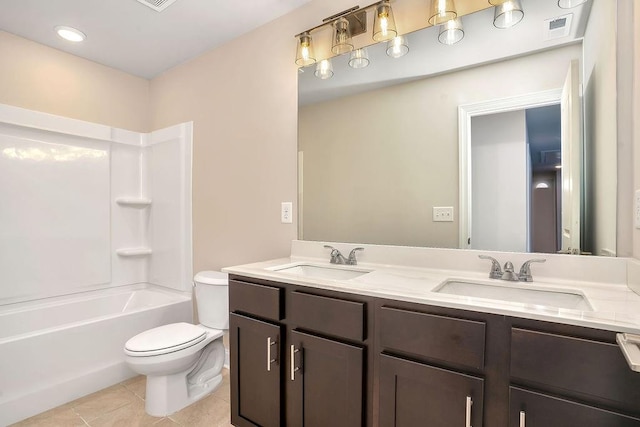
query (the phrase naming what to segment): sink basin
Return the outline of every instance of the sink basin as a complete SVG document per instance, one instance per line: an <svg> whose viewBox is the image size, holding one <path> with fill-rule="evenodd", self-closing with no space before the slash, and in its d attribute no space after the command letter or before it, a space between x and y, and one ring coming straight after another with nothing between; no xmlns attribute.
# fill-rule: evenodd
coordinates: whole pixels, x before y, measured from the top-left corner
<svg viewBox="0 0 640 427"><path fill-rule="evenodd" d="M332 280L346 280L361 276L370 272L370 270L356 268L345 266L321 266L309 264L297 264L295 265L289 265L280 267L270 268L270 270L293 275L311 278L327 279Z"/></svg>
<svg viewBox="0 0 640 427"><path fill-rule="evenodd" d="M458 295L462 296L528 304L534 306L539 306L587 311L592 311L593 309L585 296L578 292L567 290L553 290L537 289L518 283L507 285L468 282L460 280L447 280L432 291L439 293Z"/></svg>

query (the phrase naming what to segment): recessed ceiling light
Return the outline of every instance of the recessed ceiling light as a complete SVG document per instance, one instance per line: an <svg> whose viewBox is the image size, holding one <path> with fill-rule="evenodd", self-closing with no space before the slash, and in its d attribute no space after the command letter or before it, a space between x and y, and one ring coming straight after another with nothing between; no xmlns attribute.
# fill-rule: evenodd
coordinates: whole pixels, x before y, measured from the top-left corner
<svg viewBox="0 0 640 427"><path fill-rule="evenodd" d="M66 26L56 26L55 29L58 35L62 38L68 41L75 42L80 42L85 40L86 36L84 33L74 28Z"/></svg>

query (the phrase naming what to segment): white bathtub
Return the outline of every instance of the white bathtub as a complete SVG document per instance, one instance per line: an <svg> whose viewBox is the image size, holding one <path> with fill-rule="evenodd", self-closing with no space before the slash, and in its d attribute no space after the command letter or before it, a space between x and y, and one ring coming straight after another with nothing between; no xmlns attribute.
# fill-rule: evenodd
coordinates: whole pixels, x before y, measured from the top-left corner
<svg viewBox="0 0 640 427"><path fill-rule="evenodd" d="M134 375L125 365L123 355L123 344L131 337L147 329L172 322L192 322L192 302L190 296L151 285L140 284L132 286L10 305L0 306L0 426L10 424L122 381Z"/></svg>

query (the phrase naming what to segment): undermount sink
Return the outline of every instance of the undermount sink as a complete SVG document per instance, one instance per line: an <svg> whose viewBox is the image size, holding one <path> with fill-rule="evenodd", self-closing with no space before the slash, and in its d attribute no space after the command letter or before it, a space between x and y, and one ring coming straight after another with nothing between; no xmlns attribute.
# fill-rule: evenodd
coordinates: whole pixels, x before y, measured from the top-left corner
<svg viewBox="0 0 640 427"><path fill-rule="evenodd" d="M348 266L323 266L308 264L297 264L295 265L289 265L280 267L270 268L270 270L288 274L310 278L314 278L334 280L346 280L361 276L370 272L371 270L350 267Z"/></svg>
<svg viewBox="0 0 640 427"><path fill-rule="evenodd" d="M528 304L535 306L541 306L555 308L570 309L584 311L592 311L593 309L586 297L580 293L568 290L555 290L535 289L520 283L506 284L497 284L477 283L460 280L447 280L433 290L433 292L457 295L469 297L504 301Z"/></svg>

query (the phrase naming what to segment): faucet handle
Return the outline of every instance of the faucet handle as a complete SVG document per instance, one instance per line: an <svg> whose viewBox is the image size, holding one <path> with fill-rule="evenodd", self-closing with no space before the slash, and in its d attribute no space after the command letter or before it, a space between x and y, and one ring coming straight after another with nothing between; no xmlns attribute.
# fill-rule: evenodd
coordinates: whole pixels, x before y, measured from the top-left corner
<svg viewBox="0 0 640 427"><path fill-rule="evenodd" d="M530 268L530 264L535 262L539 263L543 263L546 262L546 259L538 258L536 259L532 259L525 262L523 264L520 270L518 277L519 281L527 282L531 282L534 280L533 279Z"/></svg>
<svg viewBox="0 0 640 427"><path fill-rule="evenodd" d="M479 255L477 256L481 259L485 259L493 261L492 262L492 266L489 275L490 278L497 279L501 279L503 274L502 271L500 264L496 259L490 256L486 255Z"/></svg>
<svg viewBox="0 0 640 427"><path fill-rule="evenodd" d="M341 252L337 249L329 245L324 245L324 248L330 249L331 250L330 255L330 263L337 264L342 264L341 260L340 259L342 256Z"/></svg>
<svg viewBox="0 0 640 427"><path fill-rule="evenodd" d="M357 265L356 252L359 251L364 251L364 248L362 247L357 247L353 249L352 249L349 254L347 264L352 265Z"/></svg>

